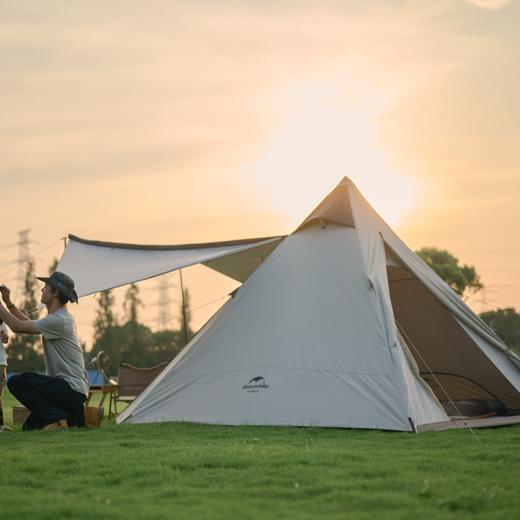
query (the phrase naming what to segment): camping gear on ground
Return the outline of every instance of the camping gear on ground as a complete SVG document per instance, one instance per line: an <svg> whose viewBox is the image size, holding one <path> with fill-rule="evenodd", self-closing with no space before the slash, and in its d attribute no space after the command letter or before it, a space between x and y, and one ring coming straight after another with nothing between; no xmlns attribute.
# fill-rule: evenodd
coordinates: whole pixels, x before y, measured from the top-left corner
<svg viewBox="0 0 520 520"><path fill-rule="evenodd" d="M97 353L95 357L91 359L91 363L96 367L99 377L95 379L95 382L100 382L97 384L102 384L109 380L105 372L105 368L109 365L110 357L102 350Z"/></svg>
<svg viewBox="0 0 520 520"><path fill-rule="evenodd" d="M496 400L472 399L467 399L469 400L447 401L442 401L442 404L447 414L452 417L488 417L500 415L507 415L507 411L502 402Z"/></svg>
<svg viewBox="0 0 520 520"><path fill-rule="evenodd" d="M291 235L230 242L168 246L144 246L85 240L71 235L58 268L73 277L80 297L200 263L239 281L243 284L181 352L118 418L117 423L145 423L161 421L187 421L216 424L320 426L415 431L450 428L459 424L450 419L441 402L473 399L499 401L508 417L491 417L480 423L520 422L520 401L520 360L485 323L400 239L367 202L349 179L344 178Z"/></svg>

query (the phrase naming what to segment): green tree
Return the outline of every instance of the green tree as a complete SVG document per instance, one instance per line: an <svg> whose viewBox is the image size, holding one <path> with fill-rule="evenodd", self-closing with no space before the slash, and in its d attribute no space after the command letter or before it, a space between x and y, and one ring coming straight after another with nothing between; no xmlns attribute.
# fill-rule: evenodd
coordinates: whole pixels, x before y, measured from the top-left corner
<svg viewBox="0 0 520 520"><path fill-rule="evenodd" d="M504 308L485 312L480 314L481 319L489 325L506 344L520 354L520 314L513 308Z"/></svg>
<svg viewBox="0 0 520 520"><path fill-rule="evenodd" d="M96 318L94 322L94 338L93 355L102 350L106 352L110 358L107 370L109 374L116 375L121 361L140 366L147 366L149 359L149 352L152 341L152 333L150 329L139 322L139 309L142 305L137 285L131 283L126 292L123 304L124 317L126 321L119 325L113 310L114 299L109 290L100 296Z"/></svg>
<svg viewBox="0 0 520 520"><path fill-rule="evenodd" d="M107 330L117 325L117 318L113 310L115 299L111 290L101 291L97 300L98 306L95 319L93 323L94 331L93 337L94 341L94 345L104 335Z"/></svg>
<svg viewBox="0 0 520 520"><path fill-rule="evenodd" d="M193 331L190 326L192 317L191 312L191 301L190 294L188 289L184 289L184 302L181 302L180 307L180 329L179 334L182 342L182 346L188 343L193 335Z"/></svg>
<svg viewBox="0 0 520 520"><path fill-rule="evenodd" d="M116 375L119 365L122 361L141 367L152 366L159 363L172 360L182 349L185 344L185 332L184 323L186 323L186 335L189 340L193 334L190 324L191 320L190 299L189 292L185 290L184 314L181 304L181 325L179 330L165 330L153 333L148 327L139 322L139 310L142 305L139 295L139 291L137 285L131 285L126 292L123 308L126 321L122 324L118 324L116 320L110 321L108 311L112 309L113 301L109 295L99 300L98 315L94 323L95 333L95 340L91 358L101 350L105 351L111 358L106 372L111 375Z"/></svg>
<svg viewBox="0 0 520 520"><path fill-rule="evenodd" d="M122 327L122 332L125 337L125 341L121 347L121 351L124 360L131 363L133 359L144 359L146 350L150 345L150 341L151 331L139 323L138 319L139 309L143 305L139 297L139 289L136 284L131 284L126 292L123 304L123 308L127 322Z"/></svg>
<svg viewBox="0 0 520 520"><path fill-rule="evenodd" d="M154 365L166 361L171 361L183 348L185 344L184 335L181 331L169 330L162 330L152 334L152 345L151 352L152 354L150 358L151 364Z"/></svg>
<svg viewBox="0 0 520 520"><path fill-rule="evenodd" d="M10 342L8 349L9 372L34 371L39 371L43 369L41 339L39 335L27 334L16 334ZM31 260L27 265L24 282L22 301L19 307L21 311L32 319L37 319L38 317L36 290L37 281L34 274L34 265Z"/></svg>
<svg viewBox="0 0 520 520"><path fill-rule="evenodd" d="M139 289L136 284L131 284L126 292L125 297L123 304L123 308L127 322L138 323L138 316L139 308L143 306L142 302L139 297Z"/></svg>
<svg viewBox="0 0 520 520"><path fill-rule="evenodd" d="M101 349L109 356L110 360L107 369L108 375L116 375L120 362L126 362L141 367L149 366L154 364L153 339L152 332L149 328L142 324L137 322L127 322L122 325L116 325L106 329L96 342L93 349L91 357L95 356Z"/></svg>
<svg viewBox="0 0 520 520"><path fill-rule="evenodd" d="M461 296L466 290L475 294L484 287L479 276L473 266L463 265L459 265L459 260L447 251L431 247L425 247L416 252L423 260L430 267L449 285Z"/></svg>

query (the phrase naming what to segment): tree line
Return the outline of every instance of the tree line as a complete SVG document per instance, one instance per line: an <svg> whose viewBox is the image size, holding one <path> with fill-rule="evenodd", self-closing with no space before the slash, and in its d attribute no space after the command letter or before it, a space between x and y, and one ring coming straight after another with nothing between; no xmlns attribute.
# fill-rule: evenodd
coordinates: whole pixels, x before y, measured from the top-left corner
<svg viewBox="0 0 520 520"><path fill-rule="evenodd" d="M93 324L93 348L87 352L86 345L82 345L85 352L86 367L93 368L89 361L101 350L108 354L110 360L106 372L110 375L116 375L120 362L124 361L136 366L147 367L171 360L178 354L194 334L190 326L191 316L189 291L184 291L184 304L181 310L185 317L181 322L178 329L154 331L140 321L140 311L143 305L140 299L138 286L131 284L125 293L122 316L120 318L114 307L115 301L112 291L104 291L98 294L96 314ZM479 292L484 286L474 267L459 263L458 259L447 251L435 248L423 248L416 252L448 285L462 297ZM21 334L12 336L8 350L9 372L43 371L41 339L38 335ZM511 349L520 354L520 314L513 308L500 308L479 314L481 319L491 327ZM34 319L38 318L37 308L39 301L33 263L29 261L26 270L22 302L19 307L24 313ZM50 268L50 272L54 271L57 263L55 260Z"/></svg>
<svg viewBox="0 0 520 520"><path fill-rule="evenodd" d="M98 299L98 306L94 323L93 347L89 357L91 357L100 351L104 351L110 359L106 372L115 376L121 361L140 367L150 367L165 361L170 361L178 354L194 334L190 326L191 319L190 300L189 290L184 289L184 302L181 306L180 313L185 316L179 328L174 330L163 330L154 332L148 327L139 321L139 312L142 307L142 303L139 297L139 289L135 284L131 284L126 291L123 306L123 318L119 319L114 310L114 298L111 290L100 292Z"/></svg>

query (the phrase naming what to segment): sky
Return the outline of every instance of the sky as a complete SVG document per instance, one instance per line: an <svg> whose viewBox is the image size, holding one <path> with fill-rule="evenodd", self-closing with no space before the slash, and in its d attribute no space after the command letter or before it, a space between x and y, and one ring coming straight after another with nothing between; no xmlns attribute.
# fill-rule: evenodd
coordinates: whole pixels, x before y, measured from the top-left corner
<svg viewBox="0 0 520 520"><path fill-rule="evenodd" d="M16 289L19 230L30 229L30 248L41 274L63 250L61 238L71 233L88 239L161 244L213 241L290 233L343 176L348 176L411 248L434 246L452 251L462 262L475 266L487 289L467 301L477 312L512 306L520 310L520 211L520 6L518 0L470 0L213 1L111 0L106 1L0 0L0 213L4 246L0 252L0 281ZM195 328L204 322L236 285L203 267L187 269L186 282L191 292ZM157 326L157 281L142 284L143 320L153 328ZM88 296L75 311L81 338L89 343L96 299ZM178 277L169 275L172 324L178 309ZM117 293L119 307L124 290Z"/></svg>

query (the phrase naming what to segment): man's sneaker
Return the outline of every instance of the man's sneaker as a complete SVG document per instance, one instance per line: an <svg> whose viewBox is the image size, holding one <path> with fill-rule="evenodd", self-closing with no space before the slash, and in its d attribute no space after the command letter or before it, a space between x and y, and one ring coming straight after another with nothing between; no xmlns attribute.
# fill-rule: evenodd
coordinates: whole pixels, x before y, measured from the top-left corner
<svg viewBox="0 0 520 520"><path fill-rule="evenodd" d="M68 426L66 420L60 420L58 421L47 425L42 428L44 430L64 430L68 429Z"/></svg>
<svg viewBox="0 0 520 520"><path fill-rule="evenodd" d="M1 425L0 428L0 432L11 432L12 430L12 428L6 425Z"/></svg>

